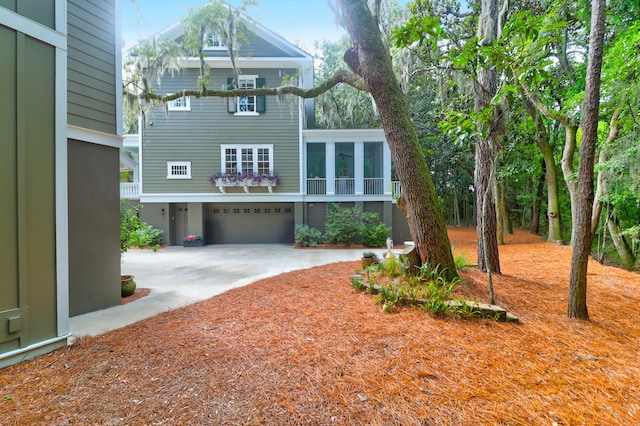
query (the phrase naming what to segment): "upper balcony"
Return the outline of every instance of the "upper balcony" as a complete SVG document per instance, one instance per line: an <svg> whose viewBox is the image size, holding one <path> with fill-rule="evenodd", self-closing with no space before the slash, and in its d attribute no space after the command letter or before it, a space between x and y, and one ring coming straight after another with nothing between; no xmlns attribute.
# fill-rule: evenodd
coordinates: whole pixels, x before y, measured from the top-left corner
<svg viewBox="0 0 640 426"><path fill-rule="evenodd" d="M304 131L306 168L304 193L308 196L328 197L371 196L388 197L392 195L391 168L391 159L389 149L381 129L355 130L346 130L322 130Z"/></svg>

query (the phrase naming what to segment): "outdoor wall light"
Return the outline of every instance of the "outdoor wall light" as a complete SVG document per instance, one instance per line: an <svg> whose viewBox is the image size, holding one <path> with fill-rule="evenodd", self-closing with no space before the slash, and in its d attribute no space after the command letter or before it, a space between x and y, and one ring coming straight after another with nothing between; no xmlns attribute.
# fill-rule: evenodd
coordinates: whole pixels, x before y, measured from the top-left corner
<svg viewBox="0 0 640 426"><path fill-rule="evenodd" d="M161 215L164 215L165 213L165 208L161 208Z"/></svg>

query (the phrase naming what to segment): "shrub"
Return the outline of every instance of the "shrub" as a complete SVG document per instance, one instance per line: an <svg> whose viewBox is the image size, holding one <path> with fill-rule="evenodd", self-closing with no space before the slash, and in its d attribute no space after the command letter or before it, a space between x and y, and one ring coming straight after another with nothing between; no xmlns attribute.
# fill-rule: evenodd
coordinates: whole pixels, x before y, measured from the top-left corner
<svg viewBox="0 0 640 426"><path fill-rule="evenodd" d="M379 247L384 245L391 229L379 221L379 214L372 212L363 212L361 208L357 206L350 208L340 208L334 205L330 205L326 221L326 228L324 240L328 243L340 243L348 245L357 244L361 243L369 247Z"/></svg>
<svg viewBox="0 0 640 426"><path fill-rule="evenodd" d="M324 241L328 243L340 243L350 245L360 243L364 232L364 227L363 212L359 207L347 208L340 208L334 205L330 205L326 220Z"/></svg>
<svg viewBox="0 0 640 426"><path fill-rule="evenodd" d="M320 231L316 229L305 224L306 225L296 225L294 232L294 239L295 243L299 244L305 247L314 247L318 245L322 239L322 235Z"/></svg>
<svg viewBox="0 0 640 426"><path fill-rule="evenodd" d="M389 236L391 229L382 223L378 223L377 225L373 224L367 224L365 230L363 238L363 244L368 247L378 247L385 246L386 241Z"/></svg>
<svg viewBox="0 0 640 426"><path fill-rule="evenodd" d="M138 231L140 235L139 237L139 241L143 241L152 248L161 246L163 242L163 231L150 225L142 223L141 227Z"/></svg>
<svg viewBox="0 0 640 426"><path fill-rule="evenodd" d="M130 247L151 248L156 251L162 243L162 231L151 226L140 220L138 215L142 205L136 205L131 207L123 201L120 207L120 229L121 253L126 252Z"/></svg>

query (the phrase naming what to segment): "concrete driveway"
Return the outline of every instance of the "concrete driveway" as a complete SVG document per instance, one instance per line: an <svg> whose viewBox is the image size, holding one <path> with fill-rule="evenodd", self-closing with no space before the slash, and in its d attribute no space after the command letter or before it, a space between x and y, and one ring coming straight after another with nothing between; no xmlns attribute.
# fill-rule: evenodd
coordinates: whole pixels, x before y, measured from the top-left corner
<svg viewBox="0 0 640 426"><path fill-rule="evenodd" d="M212 245L201 247L191 247L173 246L164 248L155 253L149 250L130 250L124 254L121 270L123 275L133 275L138 287L151 289L151 293L147 296L130 303L95 312L70 318L69 328L72 336L97 335L125 326L160 313L182 307L207 299L231 289L252 283L258 280L287 272L337 262L359 260L364 249L297 249L289 245L261 244L251 245ZM385 250L374 250L381 257Z"/></svg>

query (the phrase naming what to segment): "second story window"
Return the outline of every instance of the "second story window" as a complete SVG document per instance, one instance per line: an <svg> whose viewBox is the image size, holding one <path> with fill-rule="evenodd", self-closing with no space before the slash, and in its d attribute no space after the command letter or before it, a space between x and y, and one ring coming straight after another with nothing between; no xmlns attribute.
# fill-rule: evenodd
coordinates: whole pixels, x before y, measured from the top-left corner
<svg viewBox="0 0 640 426"><path fill-rule="evenodd" d="M224 173L231 174L235 173L244 175L251 174L272 174L273 168L273 145L222 145L222 162L221 169Z"/></svg>
<svg viewBox="0 0 640 426"><path fill-rule="evenodd" d="M190 99L189 95L184 97L178 98L167 103L167 109L170 111L190 111Z"/></svg>
<svg viewBox="0 0 640 426"><path fill-rule="evenodd" d="M266 96L240 96L233 98L228 98L228 112L236 113L234 115L257 115L266 111ZM241 75L238 79L237 89L247 89L247 90L266 87L265 79L254 75ZM229 78L227 83L229 91L230 90L234 89L233 78Z"/></svg>
<svg viewBox="0 0 640 426"><path fill-rule="evenodd" d="M216 33L212 33L205 36L204 49L211 50L222 49L226 49L226 41L220 34Z"/></svg>
<svg viewBox="0 0 640 426"><path fill-rule="evenodd" d="M256 113L256 96L242 96L237 99L238 106L236 111L239 113ZM255 89L255 78L249 77L244 78L239 78L239 89Z"/></svg>

